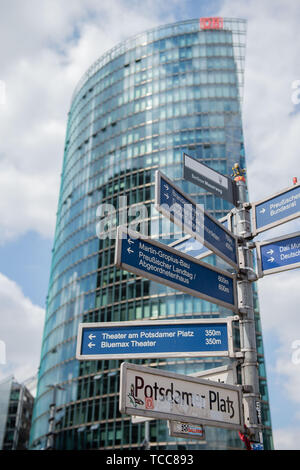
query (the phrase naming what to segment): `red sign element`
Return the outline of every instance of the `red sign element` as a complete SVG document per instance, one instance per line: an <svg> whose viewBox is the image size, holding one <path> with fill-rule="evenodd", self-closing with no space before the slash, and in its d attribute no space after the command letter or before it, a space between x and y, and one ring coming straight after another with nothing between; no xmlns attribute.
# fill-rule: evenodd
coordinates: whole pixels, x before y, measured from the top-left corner
<svg viewBox="0 0 300 470"><path fill-rule="evenodd" d="M154 402L152 397L146 397L145 402L145 408L148 409L154 409Z"/></svg>
<svg viewBox="0 0 300 470"><path fill-rule="evenodd" d="M210 17L208 18L200 18L200 28L203 29L223 29L223 18L219 17Z"/></svg>

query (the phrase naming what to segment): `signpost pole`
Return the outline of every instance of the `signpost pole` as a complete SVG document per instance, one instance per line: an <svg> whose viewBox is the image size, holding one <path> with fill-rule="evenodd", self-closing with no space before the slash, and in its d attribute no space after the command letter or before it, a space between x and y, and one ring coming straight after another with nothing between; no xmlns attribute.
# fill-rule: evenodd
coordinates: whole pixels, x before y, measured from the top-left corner
<svg viewBox="0 0 300 470"><path fill-rule="evenodd" d="M257 280L256 276L253 276L254 272L251 251L248 245L248 241L252 238L251 231L250 213L247 207L246 186L245 178L237 175L236 180L238 191L238 205L237 209L233 209L235 220L234 224L236 233L240 238L239 257L240 278L237 283L239 312L240 314L240 322L241 350L244 355L244 360L242 364L242 384L244 389L243 397L245 424L250 433L251 440L256 441L260 441L260 434L261 428L257 412L257 407L260 402L258 367L256 339L255 320L253 301L252 281Z"/></svg>
<svg viewBox="0 0 300 470"><path fill-rule="evenodd" d="M150 423L151 422L147 421L145 423L145 432L144 445L144 449L146 450L150 450Z"/></svg>

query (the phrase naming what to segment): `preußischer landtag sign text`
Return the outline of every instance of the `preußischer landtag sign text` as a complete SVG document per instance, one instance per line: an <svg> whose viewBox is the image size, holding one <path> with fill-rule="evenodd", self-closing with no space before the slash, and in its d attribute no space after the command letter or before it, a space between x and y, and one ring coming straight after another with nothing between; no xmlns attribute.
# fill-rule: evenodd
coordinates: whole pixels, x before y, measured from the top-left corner
<svg viewBox="0 0 300 470"><path fill-rule="evenodd" d="M194 296L223 306L237 312L236 287L236 276L220 269L209 265L203 261L197 260L166 245L153 240L144 238L136 232L129 231L123 227L118 227L116 247L115 265L121 268L143 277L160 283Z"/></svg>
<svg viewBox="0 0 300 470"><path fill-rule="evenodd" d="M243 429L243 420L241 402L241 388L236 386L221 384L207 380L178 374L133 364L123 363L121 367L120 386L120 397L119 408L121 413L138 416L146 416L158 419L186 422L190 424L200 424L238 430Z"/></svg>

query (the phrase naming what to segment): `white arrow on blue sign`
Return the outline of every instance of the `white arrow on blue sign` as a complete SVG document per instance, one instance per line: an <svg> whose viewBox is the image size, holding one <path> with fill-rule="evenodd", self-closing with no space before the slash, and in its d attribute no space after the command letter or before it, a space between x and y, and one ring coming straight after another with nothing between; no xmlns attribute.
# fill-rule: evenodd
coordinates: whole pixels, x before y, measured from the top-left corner
<svg viewBox="0 0 300 470"><path fill-rule="evenodd" d="M139 233L131 231L123 227L118 227L116 244L115 261L116 266L138 275L160 283L194 296L217 304L237 312L236 282L236 276L225 271L193 258L166 245L150 239L143 238Z"/></svg>
<svg viewBox="0 0 300 470"><path fill-rule="evenodd" d="M156 171L155 204L156 209L181 228L184 232L188 233L198 241L202 243L225 261L235 268L237 268L237 237L228 230L216 219L205 211L202 206L196 203L164 175L160 171Z"/></svg>
<svg viewBox="0 0 300 470"><path fill-rule="evenodd" d="M294 219L300 216L300 183L291 187L281 191L265 199L252 204L252 210L253 234L254 236L259 233Z"/></svg>
<svg viewBox="0 0 300 470"><path fill-rule="evenodd" d="M288 270L294 269L300 267L300 232L290 234L275 238L271 240L256 243L258 264L258 270L259 276L262 276Z"/></svg>

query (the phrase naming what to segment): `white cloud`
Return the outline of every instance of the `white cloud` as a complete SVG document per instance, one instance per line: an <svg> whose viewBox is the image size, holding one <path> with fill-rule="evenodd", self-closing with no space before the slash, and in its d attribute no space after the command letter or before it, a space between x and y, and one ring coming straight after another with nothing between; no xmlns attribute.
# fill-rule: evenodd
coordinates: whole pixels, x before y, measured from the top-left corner
<svg viewBox="0 0 300 470"><path fill-rule="evenodd" d="M125 0L108 1L80 0L65 3L58 0L27 0L23 2L13 0L3 5L0 26L1 79L6 83L6 105L0 108L0 159L2 175L5 184L0 185L0 230L2 243L12 237L16 237L31 229L48 236L53 236L59 187L59 177L62 166L63 151L67 114L73 90L83 73L100 55L124 39L158 24L175 21L176 11L185 12L181 1L175 0L162 4L158 1L130 2L130 8ZM246 64L244 122L250 194L253 201L289 185L298 167L300 113L291 114L295 109L292 99L292 83L300 77L300 65L298 59L299 30L298 26L299 4L293 1L272 0L241 2L237 0L226 0L221 12L224 16L248 18L248 34ZM36 218L36 202L40 207L41 218ZM24 216L20 221L19 212L21 206Z"/></svg>
<svg viewBox="0 0 300 470"><path fill-rule="evenodd" d="M273 431L274 440L276 443L275 450L300 450L300 443L299 439L300 427L292 427L288 428L278 428Z"/></svg>
<svg viewBox="0 0 300 470"><path fill-rule="evenodd" d="M260 305L262 314L262 326L267 329L279 332L283 343L288 343L287 346L289 349L293 339L300 338L299 305L299 294L300 272L297 270L268 275L258 281L258 289L260 301Z"/></svg>
<svg viewBox="0 0 300 470"><path fill-rule="evenodd" d="M267 354L267 376L272 379L273 388L269 390L271 405L271 417L273 424L275 449L293 449L296 444L293 432L281 428L282 408L286 408L286 420L292 408L293 412L290 416L290 422L296 426L300 427L300 414L295 412L300 409L300 364L299 360L300 338L299 301L300 272L297 270L265 276L258 281L258 288L262 328L263 333L268 332L264 342L269 351L270 358ZM279 408L278 403L274 402L274 410L272 406L273 400L279 394L285 399ZM266 342L267 338L271 341L276 338L277 349L272 349Z"/></svg>
<svg viewBox="0 0 300 470"><path fill-rule="evenodd" d="M62 2L58 0L28 0L24 2L13 0L3 5L0 20L0 51L2 63L0 80L4 81L6 90L6 106L0 106L0 222L1 244L30 230L34 230L45 236L53 237L63 155L64 139L68 113L71 97L76 84L87 69L100 55L124 39L160 23L174 20L172 9L178 1L174 0L164 7L157 1L145 1L142 8L134 1L129 9L126 1L71 0L73 2Z"/></svg>
<svg viewBox="0 0 300 470"><path fill-rule="evenodd" d="M237 0L225 0L221 14L227 16L245 18L248 22L245 75L244 128L249 187L251 200L255 201L291 185L293 176L300 176L297 172L299 168L298 157L300 142L300 113L292 114L295 110L295 106L292 100L292 83L300 77L300 64L298 58L298 46L300 39L298 20L300 13L300 4L291 0L250 0L246 2L241 2Z"/></svg>
<svg viewBox="0 0 300 470"><path fill-rule="evenodd" d="M1 326L0 339L5 344L6 360L6 364L0 365L0 380L11 374L13 374L17 380L22 381L37 373L37 370L39 365L44 317L44 310L38 306L33 304L29 299L25 297L21 289L16 283L0 273L0 322Z"/></svg>

